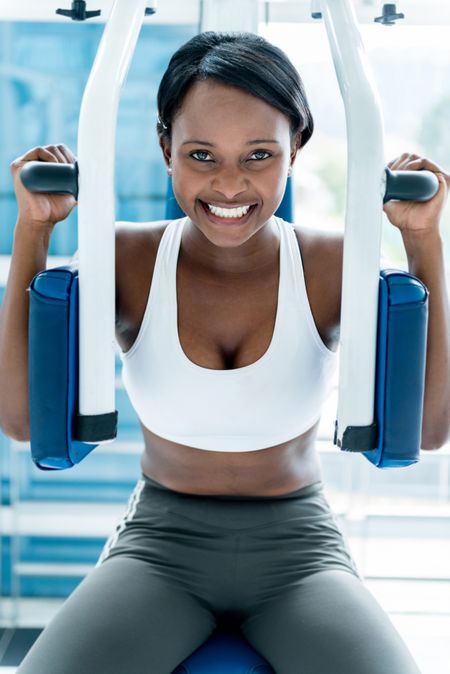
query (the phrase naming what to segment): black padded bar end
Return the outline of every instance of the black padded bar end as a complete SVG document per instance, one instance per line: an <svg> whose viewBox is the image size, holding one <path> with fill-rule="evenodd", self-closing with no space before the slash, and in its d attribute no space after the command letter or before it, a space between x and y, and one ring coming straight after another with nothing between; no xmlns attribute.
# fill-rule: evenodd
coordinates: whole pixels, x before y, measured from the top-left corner
<svg viewBox="0 0 450 674"><path fill-rule="evenodd" d="M25 187L31 192L56 193L63 193L72 194L77 200L78 196L78 163L73 164L50 162L32 161L25 164L21 171L20 177Z"/></svg>
<svg viewBox="0 0 450 674"><path fill-rule="evenodd" d="M439 183L437 177L433 172L425 170L413 171L392 171L387 167L385 167L386 175L386 188L383 203L393 200L410 201L417 201L422 202L427 201L434 197L439 188Z"/></svg>

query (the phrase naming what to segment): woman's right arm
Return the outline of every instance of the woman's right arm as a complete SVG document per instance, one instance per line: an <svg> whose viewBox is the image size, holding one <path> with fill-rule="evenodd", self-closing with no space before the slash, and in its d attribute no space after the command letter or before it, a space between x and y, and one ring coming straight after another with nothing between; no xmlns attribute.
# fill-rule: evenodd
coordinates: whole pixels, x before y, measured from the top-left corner
<svg viewBox="0 0 450 674"><path fill-rule="evenodd" d="M73 196L65 194L31 193L22 184L19 176L21 169L26 162L35 160L72 163L76 160L69 148L63 145L51 146L35 148L13 162L11 168L19 211L14 233L12 256L4 299L0 309L0 427L7 436L19 441L29 441L28 361L28 328L29 294L27 290L36 274L46 269L47 257L51 234L56 223L66 218L77 203Z"/></svg>
<svg viewBox="0 0 450 674"><path fill-rule="evenodd" d="M15 440L24 441L29 440L28 377L28 325L29 295L27 289L35 275L46 268L47 255L50 239L50 231L35 232L24 222L18 220L15 229L11 262L6 289L0 315L0 426L4 433Z"/></svg>

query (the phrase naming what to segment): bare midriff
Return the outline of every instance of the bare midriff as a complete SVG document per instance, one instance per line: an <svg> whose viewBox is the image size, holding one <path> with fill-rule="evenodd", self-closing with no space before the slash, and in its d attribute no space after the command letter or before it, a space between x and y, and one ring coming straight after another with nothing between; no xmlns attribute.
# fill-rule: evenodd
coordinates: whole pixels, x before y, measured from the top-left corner
<svg viewBox="0 0 450 674"><path fill-rule="evenodd" d="M318 455L315 446L315 440L318 424L297 438L276 446L254 451L236 452L228 452L203 450L175 443L154 434L141 424L145 441L145 448L141 460L141 467L144 474L173 490L185 493L208 495L223 495L274 496L289 493L307 485L321 480L321 469Z"/></svg>
<svg viewBox="0 0 450 674"><path fill-rule="evenodd" d="M145 445L141 460L142 473L170 489L184 493L206 495L278 496L292 492L322 479L321 466L315 443L319 422L297 437L278 445L253 451L233 452L214 451L214 446L207 450L179 444L157 435L141 423ZM189 269L189 264L185 262L181 247L177 270L178 329L180 344L187 358L199 366L214 369L231 369L245 366L258 360L268 349L274 329L277 305L279 270L276 264L264 270L243 287L230 288L224 283L216 284ZM137 298L133 321L127 318L133 329L116 336L124 353L129 350L137 337L148 297L150 280L137 273L142 285L138 291L135 285L128 295ZM188 327L193 324L203 327L191 336ZM221 306L227 306L226 315L221 315ZM156 256L155 245L148 248ZM136 270L140 269L140 260L136 259ZM328 348L332 348L332 339L328 337ZM322 334L326 334L326 328L318 327ZM149 269L148 259L143 269ZM209 309L205 317L205 305ZM234 317L230 328L230 316ZM316 293L319 301L320 290ZM243 301L247 292L247 301Z"/></svg>

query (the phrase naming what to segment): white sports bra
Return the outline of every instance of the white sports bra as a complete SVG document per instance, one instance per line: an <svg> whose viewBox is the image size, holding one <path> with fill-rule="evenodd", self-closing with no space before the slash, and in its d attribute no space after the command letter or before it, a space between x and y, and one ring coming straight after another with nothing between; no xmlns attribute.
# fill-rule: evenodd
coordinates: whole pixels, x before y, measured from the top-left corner
<svg viewBox="0 0 450 674"><path fill-rule="evenodd" d="M315 325L307 297L301 256L293 225L274 216L280 232L280 274L276 320L272 339L267 351L253 364L235 369L223 370L204 368L194 363L185 355L179 340L177 318L176 271L182 233L187 217L171 221L165 229L158 248L150 291L145 312L137 339L129 351L121 352L123 383L132 404L141 421L150 431L169 440L203 450L230 452L254 451L280 444L300 435L314 425L320 417L323 404L329 394L337 361L337 353L328 349L322 341Z"/></svg>

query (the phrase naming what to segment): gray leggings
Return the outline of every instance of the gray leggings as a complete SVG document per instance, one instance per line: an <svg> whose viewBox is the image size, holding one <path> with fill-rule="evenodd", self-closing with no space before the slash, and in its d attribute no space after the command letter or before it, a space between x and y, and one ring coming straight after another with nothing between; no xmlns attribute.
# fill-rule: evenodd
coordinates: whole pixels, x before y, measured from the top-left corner
<svg viewBox="0 0 450 674"><path fill-rule="evenodd" d="M143 475L132 493L125 514L106 543L95 568L89 572L40 635L16 672L21 674L169 674L210 636L218 624L234 624L248 641L271 665L278 674L421 674L389 618L362 582L319 482L281 497L201 496L172 491Z"/></svg>

